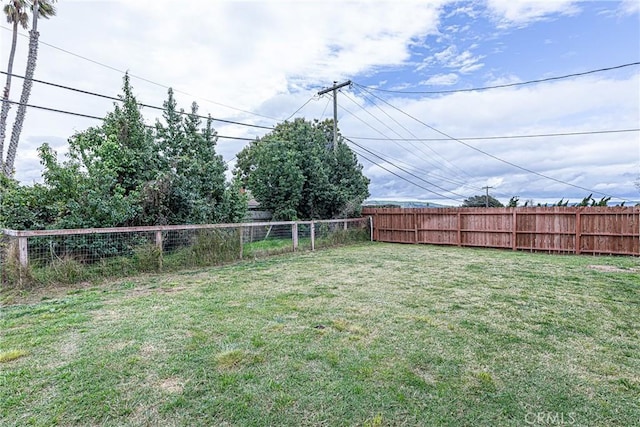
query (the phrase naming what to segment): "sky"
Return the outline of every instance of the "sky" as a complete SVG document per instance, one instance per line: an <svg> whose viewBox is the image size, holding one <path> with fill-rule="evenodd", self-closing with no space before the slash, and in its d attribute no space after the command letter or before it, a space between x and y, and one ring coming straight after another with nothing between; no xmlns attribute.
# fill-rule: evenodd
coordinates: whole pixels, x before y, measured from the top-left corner
<svg viewBox="0 0 640 427"><path fill-rule="evenodd" d="M513 196L536 203L552 203L562 199L577 203L592 192L595 199L612 196L612 202L640 201L640 64L640 47L640 1L500 0L474 1L191 1L146 0L126 1L59 0L55 18L39 21L40 46L35 79L111 96L120 93L124 72L128 70L138 102L161 107L171 86L181 107L187 111L195 100L201 114L245 124L270 127L293 118L324 119L333 117L332 94L317 95L335 82L353 82L337 91L339 127L370 177L371 200L420 200L454 206L475 195L489 193L505 204ZM100 124L99 120L28 108L16 162L16 178L26 184L43 181L36 147L48 142L63 161L69 136ZM114 101L35 82L29 104L100 117L113 110ZM216 148L233 169L235 156L248 141L221 137L257 138L270 130L214 121L220 137ZM28 41L27 32L21 29L13 73L24 76ZM0 69L6 70L11 38L10 26L0 23ZM144 119L152 126L161 112L143 107ZM19 100L22 81L14 77L10 99ZM555 79L608 68L614 69ZM508 87L471 90L503 85Z"/></svg>

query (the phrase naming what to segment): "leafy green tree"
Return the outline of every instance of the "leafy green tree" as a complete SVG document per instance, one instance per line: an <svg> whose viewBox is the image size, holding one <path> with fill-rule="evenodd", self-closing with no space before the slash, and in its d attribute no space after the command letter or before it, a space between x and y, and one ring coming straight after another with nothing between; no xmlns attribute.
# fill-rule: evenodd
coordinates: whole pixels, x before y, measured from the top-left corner
<svg viewBox="0 0 640 427"><path fill-rule="evenodd" d="M476 195L464 200L462 207L486 207L487 203L487 195ZM498 200L491 196L488 196L488 203L489 207L504 207L504 205Z"/></svg>
<svg viewBox="0 0 640 427"><path fill-rule="evenodd" d="M45 185L37 184L30 186L21 186L17 181L0 174L0 228L5 228L21 230L43 229L54 220L55 214L55 210L50 201L51 197L48 189Z"/></svg>
<svg viewBox="0 0 640 427"><path fill-rule="evenodd" d="M137 101L133 94L128 75L124 76L122 105L114 105L114 111L106 116L103 124L75 134L69 140L69 150L66 161L59 162L54 152L46 145L40 148L40 155L44 168L43 174L46 185L50 188L58 211L55 227L66 228L101 227L139 225L152 224L154 219L141 215L140 192L142 185L152 180L155 176L159 163L159 155L150 130L146 128Z"/></svg>
<svg viewBox="0 0 640 427"><path fill-rule="evenodd" d="M54 213L53 221L48 224L48 228L77 228L110 227L134 225L138 225L136 218L140 212L137 192L127 192L117 181L117 175L114 171L100 165L93 164L90 171L77 158L72 151L65 162L59 164L55 152L45 143L39 150L41 161L44 166L44 182L49 191L49 204Z"/></svg>
<svg viewBox="0 0 640 427"><path fill-rule="evenodd" d="M362 168L354 154L340 137L335 153L332 147L332 121L307 121L303 119L297 119L292 122L285 122L278 125L272 132L253 142L239 153L234 176L252 193L263 209L271 211L276 219L290 220L341 217L358 214L363 200L369 195L368 188L369 181L362 173Z"/></svg>
<svg viewBox="0 0 640 427"><path fill-rule="evenodd" d="M17 151L18 144L24 121L26 110L30 95L37 61L39 31L37 31L37 26L39 17L48 18L55 15L56 11L52 4L56 1L54 0L32 0L32 29L30 30L29 47L28 55L20 103L18 106L5 161L3 163L3 171L6 176L11 176L14 171L14 163ZM19 1L14 1L14 6L18 3L24 3Z"/></svg>
<svg viewBox="0 0 640 427"><path fill-rule="evenodd" d="M155 131L145 125L139 105L133 93L128 75L124 76L122 100L105 118L103 124L74 134L69 140L69 151L64 160L58 160L55 152L46 144L40 147L39 153L44 169L44 184L24 188L10 178L3 176L0 206L0 221L14 228L77 228L221 222L241 222L246 214L247 201L237 182L225 183L226 164L215 150L217 136L210 117L203 128L194 102L189 115L178 109L171 90L165 106L164 123L157 122ZM43 206L35 204L39 199Z"/></svg>

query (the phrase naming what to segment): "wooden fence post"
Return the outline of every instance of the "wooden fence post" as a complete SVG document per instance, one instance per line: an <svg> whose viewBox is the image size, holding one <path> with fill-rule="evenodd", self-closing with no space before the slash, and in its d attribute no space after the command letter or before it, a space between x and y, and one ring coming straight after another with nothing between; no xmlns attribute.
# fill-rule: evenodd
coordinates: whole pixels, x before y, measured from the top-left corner
<svg viewBox="0 0 640 427"><path fill-rule="evenodd" d="M293 249L295 252L298 248L298 223L296 222L292 224L292 229L291 229L293 245Z"/></svg>
<svg viewBox="0 0 640 427"><path fill-rule="evenodd" d="M157 250L159 250L158 259L158 268L162 270L163 264L163 244L162 231L158 229L155 233L155 245Z"/></svg>
<svg viewBox="0 0 640 427"><path fill-rule="evenodd" d="M373 242L374 240L374 230L373 217L371 216L369 216L370 235L370 241Z"/></svg>
<svg viewBox="0 0 640 427"><path fill-rule="evenodd" d="M374 240L378 241L380 240L380 236L379 229L376 227L379 227L379 222L378 209L375 209L374 214L374 221L372 222L373 226L373 232Z"/></svg>
<svg viewBox="0 0 640 427"><path fill-rule="evenodd" d="M244 229L241 225L239 228L239 242L240 246L239 251L239 257L242 261L243 257L243 249L244 243L243 239Z"/></svg>
<svg viewBox="0 0 640 427"><path fill-rule="evenodd" d="M462 241L461 234L462 234L461 227L461 214L459 210L457 213L457 246L461 247L460 246L462 245Z"/></svg>
<svg viewBox="0 0 640 427"><path fill-rule="evenodd" d="M18 237L19 257L19 262L21 267L25 269L28 268L29 261L28 258L28 246L27 237L26 237L20 236L22 237Z"/></svg>
<svg viewBox="0 0 640 427"><path fill-rule="evenodd" d="M315 222L312 221L310 227L311 246L311 250L314 251L315 249Z"/></svg>
<svg viewBox="0 0 640 427"><path fill-rule="evenodd" d="M512 250L516 251L517 249L517 208L513 206L512 221Z"/></svg>
<svg viewBox="0 0 640 427"><path fill-rule="evenodd" d="M417 214L415 210L414 209L413 215L414 233L414 243L417 244L418 242L418 231Z"/></svg>
<svg viewBox="0 0 640 427"><path fill-rule="evenodd" d="M575 225L575 254L580 255L581 253L581 228L582 230L580 210L576 210Z"/></svg>

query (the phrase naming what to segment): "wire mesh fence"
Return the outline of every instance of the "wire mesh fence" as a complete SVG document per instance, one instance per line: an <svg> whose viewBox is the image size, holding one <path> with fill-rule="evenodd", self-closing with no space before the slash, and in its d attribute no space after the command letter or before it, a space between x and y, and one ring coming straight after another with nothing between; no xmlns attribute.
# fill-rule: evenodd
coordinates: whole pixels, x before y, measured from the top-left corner
<svg viewBox="0 0 640 427"><path fill-rule="evenodd" d="M70 283L98 278L128 275L140 272L155 272L214 265L241 259L250 259L299 250L306 250L370 240L371 232L369 219L365 218L352 219L286 222L267 222L232 224L169 226L66 230L42 230L28 231L2 230L0 237L0 274L3 285L16 285L59 282Z"/></svg>

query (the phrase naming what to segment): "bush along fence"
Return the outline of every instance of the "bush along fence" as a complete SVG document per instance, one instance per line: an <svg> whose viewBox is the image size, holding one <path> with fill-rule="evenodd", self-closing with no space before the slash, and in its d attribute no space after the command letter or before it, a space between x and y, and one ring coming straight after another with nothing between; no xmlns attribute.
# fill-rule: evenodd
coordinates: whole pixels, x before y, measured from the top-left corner
<svg viewBox="0 0 640 427"><path fill-rule="evenodd" d="M421 208L413 209L391 208L364 208L362 214L373 218L373 240L385 242L434 244L483 247L558 253L625 255L640 256L640 207L522 207L518 208Z"/></svg>
<svg viewBox="0 0 640 427"><path fill-rule="evenodd" d="M70 283L97 278L128 275L138 272L157 272L182 268L215 265L245 258L257 258L273 254L302 250L313 250L317 248L370 240L372 235L369 218L281 222L260 222L229 224L160 226L115 228L17 231L4 229L0 233L0 266L2 283L9 286L43 283Z"/></svg>

